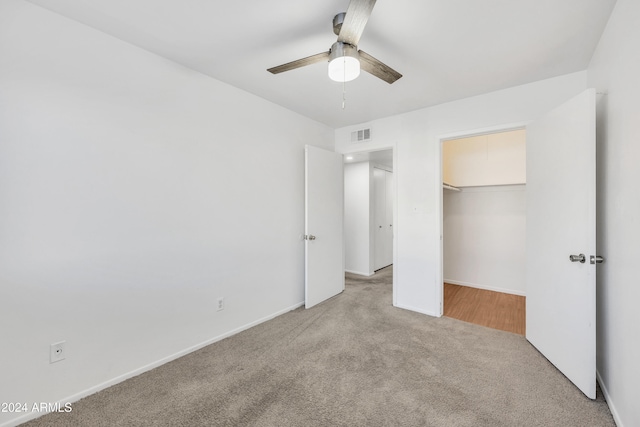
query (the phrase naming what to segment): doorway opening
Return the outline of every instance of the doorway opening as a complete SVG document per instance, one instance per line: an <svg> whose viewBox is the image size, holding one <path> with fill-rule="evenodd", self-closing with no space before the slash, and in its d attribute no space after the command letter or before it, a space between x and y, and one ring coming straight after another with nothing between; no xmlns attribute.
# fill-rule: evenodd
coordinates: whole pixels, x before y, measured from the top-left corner
<svg viewBox="0 0 640 427"><path fill-rule="evenodd" d="M443 315L478 324L525 335L525 325L526 163L526 129L517 129L442 140L442 191Z"/></svg>
<svg viewBox="0 0 640 427"><path fill-rule="evenodd" d="M394 149L390 148L381 150L344 154L344 198L345 270L346 278L355 281L373 279L393 286L394 270L394 231L393 227L395 212ZM395 303L395 292L393 292L393 303Z"/></svg>

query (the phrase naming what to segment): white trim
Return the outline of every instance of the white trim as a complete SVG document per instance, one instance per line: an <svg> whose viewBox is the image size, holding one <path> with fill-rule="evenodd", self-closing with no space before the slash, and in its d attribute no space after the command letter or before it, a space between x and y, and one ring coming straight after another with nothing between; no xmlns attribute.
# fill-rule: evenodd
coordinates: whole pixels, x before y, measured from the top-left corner
<svg viewBox="0 0 640 427"><path fill-rule="evenodd" d="M615 424L619 427L623 427L623 423L612 401L611 397L599 371L596 369L596 377L604 396L606 402L613 417Z"/></svg>
<svg viewBox="0 0 640 427"><path fill-rule="evenodd" d="M393 204L392 208L393 222L392 247L393 247L393 266L394 266L392 274L392 303L395 307L398 297L398 279L399 269L397 268L399 259L398 254L397 229L398 231L398 184L399 180L398 167L398 143L395 142L391 144L392 146L392 152L393 160L392 158L393 172Z"/></svg>
<svg viewBox="0 0 640 427"><path fill-rule="evenodd" d="M369 277L374 275L376 273L366 273L357 271L349 270L345 270L346 273L349 273L362 276Z"/></svg>
<svg viewBox="0 0 640 427"><path fill-rule="evenodd" d="M67 403L72 403L81 399L136 376L172 361L209 345L253 327L286 313L301 307L305 305L304 301L252 322L188 348L124 374L118 376L114 378L70 396L57 402L62 408ZM49 412L31 412L0 425L0 427L13 427L44 415Z"/></svg>
<svg viewBox="0 0 640 427"><path fill-rule="evenodd" d="M441 315L436 313L424 310L411 306L399 304L394 303L393 306L398 308L407 310L415 312L434 317L442 317Z"/></svg>
<svg viewBox="0 0 640 427"><path fill-rule="evenodd" d="M526 296L526 292L522 291L496 287L478 284L467 282L454 280L445 278L443 282L447 283L462 286L480 289L498 292L516 295L522 296Z"/></svg>

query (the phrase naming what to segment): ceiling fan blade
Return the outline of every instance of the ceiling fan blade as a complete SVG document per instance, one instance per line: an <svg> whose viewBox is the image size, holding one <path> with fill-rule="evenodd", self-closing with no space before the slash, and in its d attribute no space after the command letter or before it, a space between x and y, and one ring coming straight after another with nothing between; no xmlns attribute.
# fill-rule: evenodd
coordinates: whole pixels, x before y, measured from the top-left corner
<svg viewBox="0 0 640 427"><path fill-rule="evenodd" d="M385 64L363 51L359 50L361 69L391 84L401 78L403 74L401 74Z"/></svg>
<svg viewBox="0 0 640 427"><path fill-rule="evenodd" d="M366 24L370 16L376 0L351 0L348 7L340 32L338 36L338 41L352 45L357 46Z"/></svg>
<svg viewBox="0 0 640 427"><path fill-rule="evenodd" d="M272 74L276 74L302 67L324 61L328 61L329 57L329 51L325 52L314 55L294 61L274 67L268 69L267 71L271 72Z"/></svg>

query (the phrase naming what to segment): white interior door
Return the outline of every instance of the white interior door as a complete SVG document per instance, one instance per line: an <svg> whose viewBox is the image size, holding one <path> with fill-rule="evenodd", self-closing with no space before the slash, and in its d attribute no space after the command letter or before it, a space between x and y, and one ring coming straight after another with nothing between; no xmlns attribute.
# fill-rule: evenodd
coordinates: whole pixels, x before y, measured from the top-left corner
<svg viewBox="0 0 640 427"><path fill-rule="evenodd" d="M385 195L385 215L386 221L384 225L385 227L385 266L393 265L393 202L394 198L393 189L393 173L385 170L385 184L386 188Z"/></svg>
<svg viewBox="0 0 640 427"><path fill-rule="evenodd" d="M386 229L385 225L386 221L386 198L385 171L378 168L373 168L374 202L374 270L380 269L386 266Z"/></svg>
<svg viewBox="0 0 640 427"><path fill-rule="evenodd" d="M393 173L379 168L373 168L374 198L374 271L388 266L393 263L393 184Z"/></svg>
<svg viewBox="0 0 640 427"><path fill-rule="evenodd" d="M595 333L595 265L590 264L590 255L595 255L596 242L595 211L595 90L589 89L551 111L527 127L527 227L526 338L570 380L590 398L595 399L596 376ZM570 255L585 254L585 263L570 261Z"/></svg>
<svg viewBox="0 0 640 427"><path fill-rule="evenodd" d="M343 220L343 160L341 154L306 145L305 150L305 307L309 308L329 298L338 294L344 290Z"/></svg>

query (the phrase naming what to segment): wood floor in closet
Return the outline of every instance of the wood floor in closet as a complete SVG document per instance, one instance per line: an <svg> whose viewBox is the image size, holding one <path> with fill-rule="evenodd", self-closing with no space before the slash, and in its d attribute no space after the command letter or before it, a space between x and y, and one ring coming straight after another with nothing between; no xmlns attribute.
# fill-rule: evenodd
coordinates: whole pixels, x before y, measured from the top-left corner
<svg viewBox="0 0 640 427"><path fill-rule="evenodd" d="M488 327L524 335L525 331L525 297L521 296L444 283L444 316L445 316Z"/></svg>

